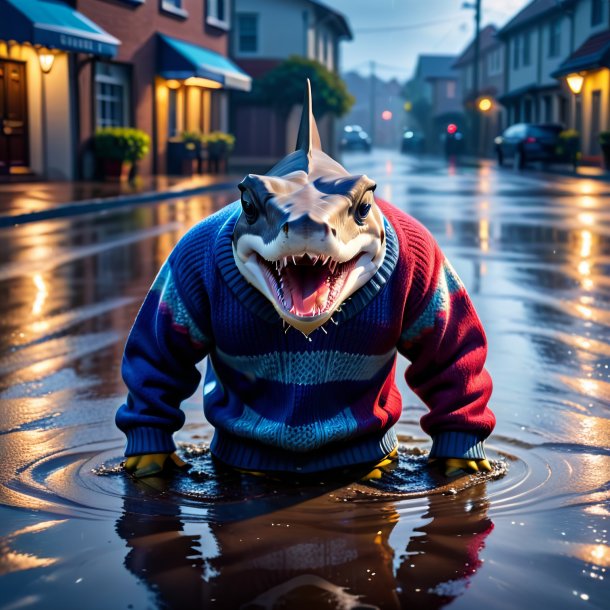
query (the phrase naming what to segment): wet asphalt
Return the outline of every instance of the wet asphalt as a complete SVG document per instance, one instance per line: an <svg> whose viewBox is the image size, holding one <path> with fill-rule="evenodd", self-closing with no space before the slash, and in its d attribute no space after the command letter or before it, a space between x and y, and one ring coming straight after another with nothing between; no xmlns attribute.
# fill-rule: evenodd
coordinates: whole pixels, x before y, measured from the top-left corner
<svg viewBox="0 0 610 610"><path fill-rule="evenodd" d="M205 451L212 432L201 414L201 389L186 404L187 424L177 437L197 476L182 482L135 483L119 472L123 439L112 422L125 390L119 374L123 344L146 291L177 240L192 225L238 197L236 189L0 229L0 549L0 608L83 608L143 608L237 607L421 608L606 608L610 598L608 537L610 449L610 182L550 175L535 168L520 172L486 163L472 164L379 151L371 154L346 154L342 162L353 173L365 173L379 183L376 194L416 217L433 233L469 291L489 339L488 367L495 385L491 404L499 423L488 445L499 478L473 479L447 487L446 481L430 480L421 451L430 447L417 422L425 410L398 376L406 410L398 427L403 449L400 475L376 487L347 486L297 491L259 485L215 469Z"/></svg>

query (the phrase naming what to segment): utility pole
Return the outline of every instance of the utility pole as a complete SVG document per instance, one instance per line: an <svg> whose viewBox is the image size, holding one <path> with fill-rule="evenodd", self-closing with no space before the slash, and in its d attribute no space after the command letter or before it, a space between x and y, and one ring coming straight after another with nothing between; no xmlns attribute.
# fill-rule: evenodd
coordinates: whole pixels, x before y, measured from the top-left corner
<svg viewBox="0 0 610 610"><path fill-rule="evenodd" d="M369 101L370 109L370 132L371 144L374 145L375 143L375 125L376 113L375 109L376 87L376 65L375 61L370 61L370 103Z"/></svg>
<svg viewBox="0 0 610 610"><path fill-rule="evenodd" d="M481 0L476 0L475 5L475 27L474 50L473 83L474 112L473 119L473 138L475 149L475 154L479 155L480 144L479 140L480 124L480 113L477 105L477 101L479 96L479 75L480 53L480 30L481 8Z"/></svg>

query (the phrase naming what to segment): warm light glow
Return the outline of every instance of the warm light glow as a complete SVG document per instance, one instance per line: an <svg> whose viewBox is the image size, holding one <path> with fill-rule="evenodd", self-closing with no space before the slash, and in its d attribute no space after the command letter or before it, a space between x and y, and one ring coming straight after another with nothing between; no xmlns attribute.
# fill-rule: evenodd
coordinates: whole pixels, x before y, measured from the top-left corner
<svg viewBox="0 0 610 610"><path fill-rule="evenodd" d="M384 121L388 121L392 119L392 112L388 110L384 110L381 114L381 117Z"/></svg>
<svg viewBox="0 0 610 610"><path fill-rule="evenodd" d="M412 104L410 101L406 101L403 107L406 112L411 112L412 108Z"/></svg>
<svg viewBox="0 0 610 610"><path fill-rule="evenodd" d="M585 225L591 226L595 223L595 218L593 214L589 213L582 213L578 215L578 219L581 223Z"/></svg>
<svg viewBox="0 0 610 610"><path fill-rule="evenodd" d="M579 74L575 73L567 76L566 81L572 93L576 95L580 93L582 89L584 81L584 77Z"/></svg>
<svg viewBox="0 0 610 610"><path fill-rule="evenodd" d="M482 112L487 112L492 108L493 104L491 99L487 97L483 97L478 100L478 109Z"/></svg>
<svg viewBox="0 0 610 610"><path fill-rule="evenodd" d="M486 219L481 219L479 222L479 231L480 247L483 252L489 252L489 221Z"/></svg>
<svg viewBox="0 0 610 610"><path fill-rule="evenodd" d="M173 79L166 81L166 86L170 89L176 89L180 88L181 84L178 80Z"/></svg>
<svg viewBox="0 0 610 610"><path fill-rule="evenodd" d="M581 230L581 243L580 256L584 258L591 256L592 246L592 233L588 230Z"/></svg>
<svg viewBox="0 0 610 610"><path fill-rule="evenodd" d="M40 65L42 72L46 74L50 73L54 63L54 55L50 53L39 53L39 59Z"/></svg>
<svg viewBox="0 0 610 610"><path fill-rule="evenodd" d="M35 274L32 279L35 286L37 290L32 310L32 315L40 315L41 312L48 293L45 282L40 274Z"/></svg>
<svg viewBox="0 0 610 610"><path fill-rule="evenodd" d="M193 86L204 87L212 89L222 89L222 84L212 80L204 78L198 77L190 77L183 82L187 86Z"/></svg>
<svg viewBox="0 0 610 610"><path fill-rule="evenodd" d="M580 275L587 276L591 274L591 270L589 261L584 260L579 263L578 267L578 271Z"/></svg>

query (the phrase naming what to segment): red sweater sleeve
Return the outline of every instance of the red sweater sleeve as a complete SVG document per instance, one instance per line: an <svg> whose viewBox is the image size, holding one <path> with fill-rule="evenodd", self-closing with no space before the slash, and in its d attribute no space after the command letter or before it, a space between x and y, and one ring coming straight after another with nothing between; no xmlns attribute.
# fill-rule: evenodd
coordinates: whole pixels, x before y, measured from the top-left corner
<svg viewBox="0 0 610 610"><path fill-rule="evenodd" d="M487 352L487 340L480 320L460 279L429 232L420 226L422 232L420 236L425 246L421 251L427 253L427 257L417 256L414 266L398 349L412 362L405 375L409 386L431 410L421 418L422 429L434 438L431 457L485 458L482 441L492 432L496 420L488 405L492 389L491 377L484 368Z"/></svg>

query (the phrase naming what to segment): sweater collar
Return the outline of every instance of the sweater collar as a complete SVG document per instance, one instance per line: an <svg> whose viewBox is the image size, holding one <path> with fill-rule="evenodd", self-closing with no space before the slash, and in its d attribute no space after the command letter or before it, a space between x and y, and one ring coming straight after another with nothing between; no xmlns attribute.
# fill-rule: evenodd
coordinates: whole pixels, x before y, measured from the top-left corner
<svg viewBox="0 0 610 610"><path fill-rule="evenodd" d="M234 227L241 212L241 207L237 205L235 210L221 228L217 238L215 251L216 263L221 276L239 301L250 311L269 323L281 323L281 318L267 298L257 289L245 280L235 264L232 246L232 236ZM333 314L332 319L336 324L340 324L355 316L366 307L381 290L387 282L396 266L399 253L398 241L395 231L389 221L384 216L384 224L386 236L386 251L384 259L380 267L372 278L340 306L339 310Z"/></svg>

